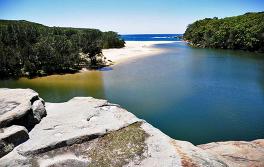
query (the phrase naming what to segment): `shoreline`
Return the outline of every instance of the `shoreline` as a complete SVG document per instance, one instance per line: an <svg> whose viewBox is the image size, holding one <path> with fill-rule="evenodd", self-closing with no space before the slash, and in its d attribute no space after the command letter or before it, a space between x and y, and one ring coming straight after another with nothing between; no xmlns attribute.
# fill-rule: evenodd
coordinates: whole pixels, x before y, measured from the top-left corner
<svg viewBox="0 0 264 167"><path fill-rule="evenodd" d="M109 63L109 66L114 66L121 63L127 62L134 59L146 57L155 55L160 54L164 52L166 52L166 50L161 48L156 48L155 45L158 44L164 44L173 43L176 41L126 41L125 47L124 48L104 49L102 50L103 54L106 59L107 63Z"/></svg>
<svg viewBox="0 0 264 167"><path fill-rule="evenodd" d="M185 42L183 41L126 41L125 47L122 48L104 49L102 51L103 54L106 59L106 63L105 67L112 67L121 63L126 63L132 60L152 56L166 52L166 49L162 48L158 48L154 45L161 44L167 44L177 42ZM68 75L73 75L77 73L89 72L94 71L99 71L101 70L97 69L82 68L82 69L75 71L77 72L67 73L55 73L50 75L38 76L28 79L33 79L43 77L55 76ZM18 79L23 78L29 78L25 76L23 76L18 78Z"/></svg>

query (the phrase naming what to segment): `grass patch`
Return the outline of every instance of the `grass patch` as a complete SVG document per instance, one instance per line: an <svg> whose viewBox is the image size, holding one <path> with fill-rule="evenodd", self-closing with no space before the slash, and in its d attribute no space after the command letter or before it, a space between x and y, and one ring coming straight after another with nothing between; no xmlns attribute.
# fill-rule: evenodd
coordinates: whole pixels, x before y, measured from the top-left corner
<svg viewBox="0 0 264 167"><path fill-rule="evenodd" d="M91 163L87 166L92 167L117 167L122 166L130 162L132 159L137 158L141 159L144 158L142 155L146 147L145 142L147 135L144 130L140 127L142 123L138 122L121 129L117 131L112 132L100 138L94 147L93 147L89 150L88 155L91 159Z"/></svg>

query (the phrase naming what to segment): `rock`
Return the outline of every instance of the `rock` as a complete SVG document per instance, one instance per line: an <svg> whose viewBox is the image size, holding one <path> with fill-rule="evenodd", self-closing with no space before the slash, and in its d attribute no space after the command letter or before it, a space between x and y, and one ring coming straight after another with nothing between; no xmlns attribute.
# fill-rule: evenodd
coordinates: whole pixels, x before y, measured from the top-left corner
<svg viewBox="0 0 264 167"><path fill-rule="evenodd" d="M202 167L255 166L263 166L263 161L264 153L263 148L264 144L263 140L258 140L250 142L224 142L212 143L196 146L186 141L175 140L166 135L143 120L139 119L131 113L123 109L118 105L109 103L105 100L96 99L89 97L76 97L65 103L46 103L47 116L42 119L29 133L29 139L16 147L9 153L0 159L0 167L5 167L20 166L24 167L45 166L52 166L56 167L65 166L77 167L82 166L102 166L117 167L121 166L134 167ZM36 100L32 104L32 109L38 113L44 113L41 100Z"/></svg>
<svg viewBox="0 0 264 167"><path fill-rule="evenodd" d="M239 141L218 142L208 143L210 144L197 145L201 148L207 152L212 154L215 155L219 155L219 156L223 162L224 162L229 166L244 167L255 166L257 167L264 166L264 139L259 139L261 140L256 140L251 142Z"/></svg>
<svg viewBox="0 0 264 167"><path fill-rule="evenodd" d="M97 141L107 134L111 134L121 129L125 129L126 127L131 126L135 123L141 121L132 114L121 108L117 105L108 103L106 100L100 100L92 98L87 98L77 97L65 103L46 103L47 116L42 119L40 123L35 126L29 133L29 140L20 145L12 152L1 159L3 166L8 166L12 159L18 161L12 161L12 165L19 166L26 164L33 167L36 164L51 164L69 162L73 163L76 162L75 166L77 166L81 163L87 164L89 160L87 157L86 149L98 148L91 146L96 145ZM80 147L86 154L81 154ZM50 159L49 155L52 155L53 159ZM84 160L82 163L79 159ZM63 155L67 152L67 156ZM79 157L75 154L80 154ZM71 159L66 158L71 156ZM73 157L76 157L74 161ZM17 164L13 163L17 162Z"/></svg>
<svg viewBox="0 0 264 167"><path fill-rule="evenodd" d="M24 127L20 126L13 125L13 126L5 128L2 128L0 132L0 158L2 157L11 151L18 145L24 142L29 138L28 133L28 132Z"/></svg>
<svg viewBox="0 0 264 167"><path fill-rule="evenodd" d="M211 167L226 167L226 164L220 160L218 156L210 154L188 142L184 141L175 140L169 137L151 125L147 123L143 123L141 127L149 136L145 141L147 148L144 154L146 157L139 162L135 163L135 161L131 161L128 166L149 167L158 167L162 166L169 167L202 167L206 166Z"/></svg>
<svg viewBox="0 0 264 167"><path fill-rule="evenodd" d="M0 127L3 127L15 124L24 126L29 130L37 123L39 122L42 117L46 115L46 113L44 105L39 98L38 93L30 89L9 89L1 88L0 91Z"/></svg>
<svg viewBox="0 0 264 167"><path fill-rule="evenodd" d="M35 126L29 134L30 138L29 140L18 148L19 153L24 155L27 154L44 152L58 147L70 145L74 143L82 142L88 140L101 136L105 134L110 131L114 131L124 127L133 123L140 120L130 113L120 108L115 105L110 104L109 105L107 101L90 98L75 98L65 103L52 104L52 103L47 104L47 108L48 114L40 123ZM41 135L41 140L38 139Z"/></svg>
<svg viewBox="0 0 264 167"><path fill-rule="evenodd" d="M32 105L33 115L33 117L36 123L39 123L43 117L47 115L46 112L46 110L44 104L45 104L43 100L44 99L40 99L35 101L34 101Z"/></svg>

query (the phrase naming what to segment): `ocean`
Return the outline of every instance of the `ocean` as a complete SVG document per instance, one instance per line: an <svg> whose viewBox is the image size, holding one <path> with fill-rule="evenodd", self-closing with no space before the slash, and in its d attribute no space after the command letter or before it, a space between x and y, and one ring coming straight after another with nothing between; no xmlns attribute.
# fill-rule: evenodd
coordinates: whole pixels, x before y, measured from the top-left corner
<svg viewBox="0 0 264 167"><path fill-rule="evenodd" d="M121 35L122 39L124 39L126 41L180 41L182 36L184 35L182 34L130 34L128 35Z"/></svg>

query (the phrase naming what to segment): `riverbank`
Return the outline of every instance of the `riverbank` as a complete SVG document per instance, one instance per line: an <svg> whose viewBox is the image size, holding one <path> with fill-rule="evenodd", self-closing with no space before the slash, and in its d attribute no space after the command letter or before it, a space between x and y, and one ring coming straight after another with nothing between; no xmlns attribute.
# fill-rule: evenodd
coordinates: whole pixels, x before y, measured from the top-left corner
<svg viewBox="0 0 264 167"><path fill-rule="evenodd" d="M114 65L132 60L133 59L141 58L143 57L156 55L166 51L165 49L155 47L155 45L160 44L172 43L176 41L126 41L125 47L124 48L114 49L103 49L103 55L106 57L107 61L110 65Z"/></svg>

